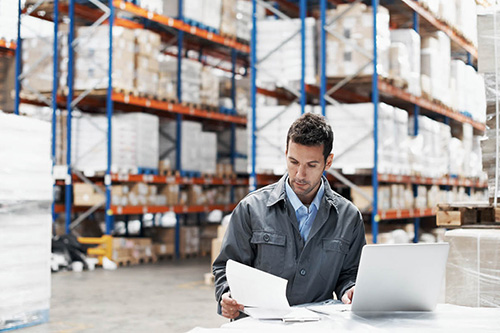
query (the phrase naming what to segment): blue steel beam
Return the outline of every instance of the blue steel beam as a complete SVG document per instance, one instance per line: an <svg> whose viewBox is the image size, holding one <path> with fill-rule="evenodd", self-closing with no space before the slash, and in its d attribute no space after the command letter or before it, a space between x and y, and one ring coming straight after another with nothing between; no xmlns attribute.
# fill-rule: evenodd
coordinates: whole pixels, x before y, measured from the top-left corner
<svg viewBox="0 0 500 333"><path fill-rule="evenodd" d="M184 32L179 30L178 35L178 50L177 55L178 59L177 76L177 92L178 102L182 104L182 62L183 54ZM181 151L182 153L181 137L182 139L182 116L179 114L177 114L176 119L176 130L177 134L176 147L176 168L182 175ZM180 215L176 213L175 240L175 254L178 259L180 256ZM183 0L178 0L179 16L179 20L184 21L183 6Z"/></svg>
<svg viewBox="0 0 500 333"><path fill-rule="evenodd" d="M67 163L67 175L65 181L65 230L68 235L70 231L72 205L72 173L71 169L72 131L72 110L73 108L72 103L73 97L74 59L74 49L73 45L74 35L75 7L74 5L75 0L69 0L69 22L68 45L68 76L67 83L68 87L67 106L68 115L67 116L67 153L66 157Z"/></svg>
<svg viewBox="0 0 500 333"><path fill-rule="evenodd" d="M109 0L110 15L109 20L109 43L108 76L108 85L106 105L107 125L108 125L107 138L107 166L105 179L106 211L105 221L106 225L106 234L110 235L114 227L113 222L114 218L111 212L111 189L112 185L111 178L112 150L112 127L113 105L112 95L113 89L112 75L113 71L113 36L114 14L115 16L112 0Z"/></svg>
<svg viewBox="0 0 500 333"><path fill-rule="evenodd" d="M414 135L417 136L419 132L419 123L418 118L420 111L420 106L416 105L414 105ZM420 218L415 218L414 221L414 237L413 241L414 243L418 243L419 238L420 222ZM419 17L418 13L414 12L413 13L413 28L419 35ZM415 184L413 187L413 195L415 199L418 196L417 187Z"/></svg>
<svg viewBox="0 0 500 333"><path fill-rule="evenodd" d="M54 26L53 55L53 76L52 99L52 130L51 147L52 163L52 167L54 167L56 163L56 136L57 124L56 120L57 116L57 101L58 79L57 75L58 71L58 35L59 15L58 0L54 0ZM52 209L52 221L54 224L57 216L55 212L55 192L56 186L54 183L53 188L53 197L51 211Z"/></svg>
<svg viewBox="0 0 500 333"><path fill-rule="evenodd" d="M250 60L251 76L251 104L252 108L251 139L251 156L252 160L251 164L250 185L250 191L254 191L257 187L256 178L256 129L257 131L256 122L256 95L257 91L256 86L256 65L257 29L257 22L256 13L257 5L256 0L252 0L252 23Z"/></svg>
<svg viewBox="0 0 500 333"><path fill-rule="evenodd" d="M305 82L305 75L306 59L305 55L306 51L306 29L305 25L307 6L307 0L300 0L300 7L301 29L301 92L300 96L301 110L301 114L304 114L305 110L306 99Z"/></svg>
<svg viewBox="0 0 500 333"><path fill-rule="evenodd" d="M377 13L379 0L372 0L373 18L373 64L372 87L372 102L374 106L374 129L373 133L374 143L374 163L372 173L373 200L372 217L372 227L373 243L377 243L378 233L378 225L380 218L378 214L378 141L378 113L379 93L378 82L377 63L378 59L377 50Z"/></svg>
<svg viewBox="0 0 500 333"><path fill-rule="evenodd" d="M321 24L320 35L320 72L321 70L320 77L320 104L323 117L326 115L326 102L325 98L326 90L326 32L325 28L326 22L326 11L327 7L326 0L320 0L320 20Z"/></svg>
<svg viewBox="0 0 500 333"><path fill-rule="evenodd" d="M237 51L232 48L231 53L232 70L231 85L231 96L233 112L236 113L236 107L237 109L236 100L236 71ZM236 141L236 123L231 123L231 137L230 148L231 164L234 172L235 169L236 147L235 141ZM230 193L230 202L233 203L235 199L235 195L234 186L231 186Z"/></svg>
<svg viewBox="0 0 500 333"><path fill-rule="evenodd" d="M21 54L22 50L21 29L21 0L18 0L18 10L17 33L17 38L16 55L16 59L15 78L16 76L15 85L15 106L14 113L19 116L20 98L20 80L19 78L21 74L21 63L22 59Z"/></svg>

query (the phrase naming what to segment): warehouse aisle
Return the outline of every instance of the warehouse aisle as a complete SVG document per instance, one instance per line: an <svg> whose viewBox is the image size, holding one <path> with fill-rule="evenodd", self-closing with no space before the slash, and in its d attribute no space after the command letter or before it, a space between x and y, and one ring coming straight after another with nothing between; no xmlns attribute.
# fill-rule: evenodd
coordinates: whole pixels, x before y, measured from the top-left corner
<svg viewBox="0 0 500 333"><path fill-rule="evenodd" d="M81 332L186 332L196 326L207 327L218 327L228 321L216 314L213 286L204 285L204 274L209 271L210 258L197 258L120 268L115 271L106 271L100 268L95 271L78 273L70 272L60 272L52 275L52 297L49 323L21 330L18 332L35 333L58 332L72 333Z"/></svg>

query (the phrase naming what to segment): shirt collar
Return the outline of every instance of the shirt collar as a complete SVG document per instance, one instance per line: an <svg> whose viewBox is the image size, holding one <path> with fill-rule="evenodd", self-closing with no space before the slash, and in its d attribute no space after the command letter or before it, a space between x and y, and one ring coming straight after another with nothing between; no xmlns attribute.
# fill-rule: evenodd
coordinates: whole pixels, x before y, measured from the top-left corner
<svg viewBox="0 0 500 333"><path fill-rule="evenodd" d="M286 193L295 211L297 211L300 207L305 206L298 197L289 184L288 181L288 176L285 181ZM323 179L321 179L321 183L320 187L317 192L317 193L311 204L315 206L317 211L318 210L319 210L320 203L324 193L324 186Z"/></svg>

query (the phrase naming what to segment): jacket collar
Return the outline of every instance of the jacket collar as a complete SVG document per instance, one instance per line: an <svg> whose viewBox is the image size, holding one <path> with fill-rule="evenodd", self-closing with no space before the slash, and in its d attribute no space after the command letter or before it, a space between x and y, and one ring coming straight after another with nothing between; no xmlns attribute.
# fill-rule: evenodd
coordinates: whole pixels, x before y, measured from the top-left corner
<svg viewBox="0 0 500 333"><path fill-rule="evenodd" d="M272 206L281 201L284 201L286 197L286 193L285 182L289 174L285 173L276 184L270 195L267 202L268 207ZM326 201L336 209L337 209L337 205L338 201L325 176L322 176L324 185L324 193Z"/></svg>

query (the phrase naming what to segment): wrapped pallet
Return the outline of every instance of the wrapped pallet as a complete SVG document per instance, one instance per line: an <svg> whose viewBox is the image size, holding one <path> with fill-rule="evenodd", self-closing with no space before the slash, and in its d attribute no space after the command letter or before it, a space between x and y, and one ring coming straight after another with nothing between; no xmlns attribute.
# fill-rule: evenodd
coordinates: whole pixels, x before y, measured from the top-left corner
<svg viewBox="0 0 500 333"><path fill-rule="evenodd" d="M420 71L421 62L420 57L421 41L420 36L414 29L394 29L390 31L391 43L400 43L406 46L407 56L406 63L409 64L409 69L407 73L408 91L415 96L421 96L420 77ZM397 75L401 76L404 75L404 67L399 67L400 71ZM391 69L393 68L392 61L391 62Z"/></svg>
<svg viewBox="0 0 500 333"><path fill-rule="evenodd" d="M0 166L0 243L0 260L2 267L0 274L0 330L4 331L45 322L49 319L51 288L50 272L51 258L51 221L52 183L50 151L50 123L23 117L0 113L0 154L2 162Z"/></svg>
<svg viewBox="0 0 500 333"><path fill-rule="evenodd" d="M200 101L202 105L214 107L219 107L219 78L212 68L208 67L203 67L201 74L201 82Z"/></svg>
<svg viewBox="0 0 500 333"><path fill-rule="evenodd" d="M302 76L301 71L301 38L300 34L296 34L292 37L293 34L301 28L301 19L292 19L290 20L259 20L257 24L257 34L258 46L256 50L258 59L265 59L259 62L259 71L257 71L257 80L264 82L275 82L279 86L289 85L300 81ZM305 82L308 84L316 84L316 71L315 26L316 22L314 18L306 18L305 23ZM286 43L268 57L269 53L282 43Z"/></svg>
<svg viewBox="0 0 500 333"><path fill-rule="evenodd" d="M369 75L373 73L373 66L369 65L371 57L373 56L373 15L372 8L361 3L357 3L344 15L328 27L328 30L333 33L328 35L326 45L326 73L327 77L342 77L354 74L364 67L360 74L363 75ZM389 11L384 7L378 5L377 18L377 46L378 60L377 69L379 74L387 77L389 68L389 48L391 42L389 28ZM327 11L327 22L340 15L350 8L351 4L341 4L335 9ZM363 49L363 53L358 50Z"/></svg>
<svg viewBox="0 0 500 333"><path fill-rule="evenodd" d="M237 0L222 0L221 7L221 18L220 33L225 36L230 36L234 37L237 35L236 4Z"/></svg>
<svg viewBox="0 0 500 333"><path fill-rule="evenodd" d="M500 108L500 100L499 95L500 83L500 65L497 59L500 55L498 45L498 39L500 36L500 11L495 7L483 10L478 17L478 52L479 56L478 61L478 70L482 73L485 82L486 100L487 104L486 111L486 139L481 142L483 166L488 176L488 188L490 201L497 204L499 195L498 188L500 181L500 171L498 167L499 154L498 139Z"/></svg>
<svg viewBox="0 0 500 333"><path fill-rule="evenodd" d="M0 57L0 110L14 112L14 99L12 93L15 89L15 59L10 57Z"/></svg>
<svg viewBox="0 0 500 333"><path fill-rule="evenodd" d="M182 102L199 104L201 101L200 95L201 85L201 74L203 66L200 62L184 58L182 60L181 78L182 82ZM175 98L177 95L177 82L178 62L177 57L166 55L160 56L160 92L162 97Z"/></svg>
<svg viewBox="0 0 500 333"><path fill-rule="evenodd" d="M75 72L74 85L74 90L103 89L108 89L109 45L109 26L99 26L97 27L79 27L76 31L76 36L81 40L75 50L75 59L74 68ZM131 93L134 89L135 47L135 38L133 30L122 27L113 27L113 76L112 85L113 89ZM64 71L61 75L61 86L67 86L67 48L61 50L65 59L61 65L66 64Z"/></svg>
<svg viewBox="0 0 500 333"><path fill-rule="evenodd" d="M158 116L142 113L114 114L112 121L112 172L124 172L137 173L140 169L158 169L158 158L159 140L158 136L159 120ZM83 171L89 175L105 171L107 167L107 116L79 115L75 114L72 120L72 161L74 169Z"/></svg>
<svg viewBox="0 0 500 333"><path fill-rule="evenodd" d="M446 272L446 303L472 307L500 307L500 262L498 259L500 248L500 230L482 229L458 229L445 232L445 241L450 243L450 247Z"/></svg>
<svg viewBox="0 0 500 333"><path fill-rule="evenodd" d="M159 34L148 30L140 29L135 29L135 36L136 49L135 60L135 88L138 93L144 95L154 97L158 96L159 70L159 62L158 58L160 53L161 38Z"/></svg>

